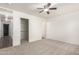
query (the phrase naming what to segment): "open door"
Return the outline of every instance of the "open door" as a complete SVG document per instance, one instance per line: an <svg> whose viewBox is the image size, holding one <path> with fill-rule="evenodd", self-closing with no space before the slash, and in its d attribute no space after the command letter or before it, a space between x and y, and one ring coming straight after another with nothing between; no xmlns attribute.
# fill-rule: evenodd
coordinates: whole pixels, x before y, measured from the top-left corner
<svg viewBox="0 0 79 59"><path fill-rule="evenodd" d="M26 42L30 41L29 40L29 23L28 19L22 18L21 19L21 43Z"/></svg>
<svg viewBox="0 0 79 59"><path fill-rule="evenodd" d="M9 36L9 24L3 24L3 35L5 36Z"/></svg>

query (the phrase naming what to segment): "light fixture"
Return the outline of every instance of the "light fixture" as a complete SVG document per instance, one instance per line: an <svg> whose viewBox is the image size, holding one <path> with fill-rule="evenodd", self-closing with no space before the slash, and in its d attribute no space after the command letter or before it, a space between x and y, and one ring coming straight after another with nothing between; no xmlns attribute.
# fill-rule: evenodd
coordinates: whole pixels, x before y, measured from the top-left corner
<svg viewBox="0 0 79 59"><path fill-rule="evenodd" d="M6 16L5 19L6 22L10 21L14 18L11 16Z"/></svg>
<svg viewBox="0 0 79 59"><path fill-rule="evenodd" d="M45 12L49 10L48 9L44 9Z"/></svg>
<svg viewBox="0 0 79 59"><path fill-rule="evenodd" d="M6 19L5 17L5 21L8 21L7 17Z"/></svg>

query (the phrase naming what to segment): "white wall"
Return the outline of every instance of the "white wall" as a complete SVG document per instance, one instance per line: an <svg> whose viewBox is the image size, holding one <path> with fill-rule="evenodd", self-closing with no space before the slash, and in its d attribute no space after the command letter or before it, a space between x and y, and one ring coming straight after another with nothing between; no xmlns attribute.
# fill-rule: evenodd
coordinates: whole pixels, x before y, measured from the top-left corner
<svg viewBox="0 0 79 59"><path fill-rule="evenodd" d="M78 44L79 46L79 12L74 12L76 13L71 13L58 16L54 17L55 18L48 19L47 26L47 31L46 38L49 39L62 41L74 44Z"/></svg>
<svg viewBox="0 0 79 59"><path fill-rule="evenodd" d="M45 24L43 24L45 20L42 18L34 16L27 14L15 11L13 13L13 46L20 45L21 43L21 22L20 18L22 17L23 18L29 19L29 42L40 40L41 40L41 38L43 34L43 25Z"/></svg>

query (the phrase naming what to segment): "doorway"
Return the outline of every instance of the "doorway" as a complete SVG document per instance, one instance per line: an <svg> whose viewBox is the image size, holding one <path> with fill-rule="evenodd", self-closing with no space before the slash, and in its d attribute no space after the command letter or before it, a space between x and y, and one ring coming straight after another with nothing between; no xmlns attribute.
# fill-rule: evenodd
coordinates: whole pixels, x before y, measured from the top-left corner
<svg viewBox="0 0 79 59"><path fill-rule="evenodd" d="M2 24L2 37L0 39L0 48L4 48L12 46L12 39L9 34L9 28L10 24Z"/></svg>
<svg viewBox="0 0 79 59"><path fill-rule="evenodd" d="M21 43L24 43L29 41L29 20L24 18L21 18Z"/></svg>
<svg viewBox="0 0 79 59"><path fill-rule="evenodd" d="M3 36L9 36L9 24L3 24Z"/></svg>

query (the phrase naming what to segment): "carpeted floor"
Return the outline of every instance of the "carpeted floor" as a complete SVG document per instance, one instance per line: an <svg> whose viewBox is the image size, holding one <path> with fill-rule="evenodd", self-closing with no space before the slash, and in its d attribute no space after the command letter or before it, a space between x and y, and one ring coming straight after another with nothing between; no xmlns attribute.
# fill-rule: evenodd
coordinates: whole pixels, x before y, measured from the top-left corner
<svg viewBox="0 0 79 59"><path fill-rule="evenodd" d="M75 45L63 42L54 40L50 40L44 39L45 40L41 40L30 43L25 43L19 46L14 47L10 47L2 49L0 49L0 54L3 55L79 55L79 46L77 45Z"/></svg>

